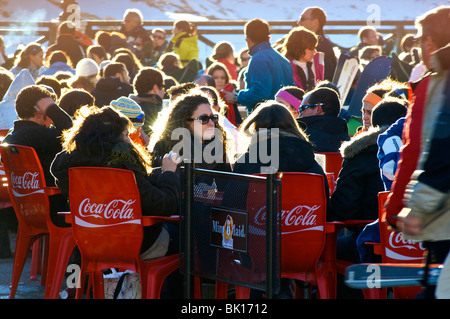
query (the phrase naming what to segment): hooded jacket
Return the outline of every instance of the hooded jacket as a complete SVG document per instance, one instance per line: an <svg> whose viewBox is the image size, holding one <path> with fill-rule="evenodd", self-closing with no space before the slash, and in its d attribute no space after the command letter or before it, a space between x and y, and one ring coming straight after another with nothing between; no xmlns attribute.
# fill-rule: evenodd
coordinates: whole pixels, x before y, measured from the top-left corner
<svg viewBox="0 0 450 319"><path fill-rule="evenodd" d="M350 137L348 133L348 127L346 122L342 118L328 115L317 115L308 117L298 118L297 121L300 127L305 131L314 147L314 152L339 152L339 149L344 141L349 141Z"/></svg>
<svg viewBox="0 0 450 319"><path fill-rule="evenodd" d="M384 187L380 174L379 164L377 156L378 149L377 142L378 136L389 127L372 127L367 131L360 134L349 141L342 144L341 151L343 158L342 168L339 174L335 190L331 197L331 211L328 219L341 221L354 219L355 220L376 220L378 217L378 192L383 191Z"/></svg>

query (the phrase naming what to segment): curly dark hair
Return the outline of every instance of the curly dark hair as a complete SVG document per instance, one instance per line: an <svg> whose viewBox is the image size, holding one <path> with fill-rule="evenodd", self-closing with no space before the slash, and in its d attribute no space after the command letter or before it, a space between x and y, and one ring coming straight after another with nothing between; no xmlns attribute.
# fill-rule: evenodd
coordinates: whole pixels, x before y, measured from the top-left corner
<svg viewBox="0 0 450 319"><path fill-rule="evenodd" d="M99 107L86 105L76 111L73 125L70 129L63 131L62 138L62 145L65 150L70 153L76 150L93 157L97 156L106 157L111 154L114 147L118 144L124 142L122 134L125 129L133 131L133 125L129 119L113 108L109 106ZM132 150L140 160L140 162L147 172L151 172L151 156L143 147L131 141Z"/></svg>
<svg viewBox="0 0 450 319"><path fill-rule="evenodd" d="M15 108L19 119L27 119L31 118L35 115L36 111L35 107L38 101L43 98L49 97L56 101L57 97L55 93L50 92L45 86L41 85L30 85L22 89L17 96L15 104Z"/></svg>
<svg viewBox="0 0 450 319"><path fill-rule="evenodd" d="M198 106L202 104L208 104L212 106L213 102L210 97L198 89L194 89L188 92L190 93L180 95L173 103L168 115L165 121L160 122L161 126L159 130L156 129L152 135L149 145L151 148L158 143L165 146L165 150L160 153L169 153L175 145L181 141L180 139L172 139L172 133L175 129L182 128L190 129L189 128L187 119L191 118ZM223 144L224 163L227 155L227 142L226 134L219 122L214 126L221 131L222 135L220 138Z"/></svg>

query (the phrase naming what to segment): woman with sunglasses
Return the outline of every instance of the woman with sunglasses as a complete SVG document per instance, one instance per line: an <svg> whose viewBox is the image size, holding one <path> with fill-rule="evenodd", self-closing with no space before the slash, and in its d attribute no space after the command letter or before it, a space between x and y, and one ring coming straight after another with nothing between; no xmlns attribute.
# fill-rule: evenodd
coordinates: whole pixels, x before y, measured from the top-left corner
<svg viewBox="0 0 450 319"><path fill-rule="evenodd" d="M35 43L30 43L25 47L19 55L15 62L14 67L10 71L16 76L24 69L28 69L35 80L45 69L43 65L44 61L44 52L42 48L39 44Z"/></svg>
<svg viewBox="0 0 450 319"><path fill-rule="evenodd" d="M212 108L213 103L209 96L197 89L193 89L186 94L181 95L171 103L171 106L165 114L155 124L154 131L150 141L149 148L152 152L155 166L158 166L163 155L171 151L175 151L184 159L193 159L196 167L200 168L227 171L231 170L230 162L234 157L228 146L226 133L219 122L219 116Z"/></svg>

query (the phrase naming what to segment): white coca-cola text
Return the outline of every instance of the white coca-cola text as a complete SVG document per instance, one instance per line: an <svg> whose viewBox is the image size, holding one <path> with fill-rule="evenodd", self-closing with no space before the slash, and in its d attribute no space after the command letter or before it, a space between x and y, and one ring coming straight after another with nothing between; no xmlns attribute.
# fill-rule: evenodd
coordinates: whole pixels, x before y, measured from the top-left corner
<svg viewBox="0 0 450 319"><path fill-rule="evenodd" d="M284 226L296 226L300 225L305 226L311 226L316 225L317 221L317 215L316 211L320 208L320 205L309 206L305 205L299 205L290 210L282 210L281 219ZM262 206L258 211L255 216L255 224L260 225L265 225L266 215L266 206Z"/></svg>
<svg viewBox="0 0 450 319"><path fill-rule="evenodd" d="M389 237L389 245L393 248L405 248L412 249L417 250L415 249L426 250L423 246L422 242L418 242L414 240L408 240L403 238L402 233L403 232L398 232L396 233L392 232ZM418 243L418 248L417 246Z"/></svg>
<svg viewBox="0 0 450 319"><path fill-rule="evenodd" d="M126 201L118 199L110 201L109 203L91 203L90 198L86 198L79 204L79 215L83 217L91 217L109 219L134 219L133 210L130 206L136 201L129 199L131 200Z"/></svg>
<svg viewBox="0 0 450 319"><path fill-rule="evenodd" d="M22 176L16 176L13 171L11 174L11 183L14 189L15 188L28 189L33 190L40 189L39 180L37 179L38 173L39 172L27 172Z"/></svg>

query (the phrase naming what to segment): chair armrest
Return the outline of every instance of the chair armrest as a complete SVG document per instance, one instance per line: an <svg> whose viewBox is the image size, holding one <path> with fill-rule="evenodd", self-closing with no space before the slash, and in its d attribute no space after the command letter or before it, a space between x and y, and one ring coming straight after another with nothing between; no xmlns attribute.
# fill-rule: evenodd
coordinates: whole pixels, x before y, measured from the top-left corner
<svg viewBox="0 0 450 319"><path fill-rule="evenodd" d="M68 212L58 212L58 215L64 215L65 217L65 222L69 224L72 224L72 216L70 211Z"/></svg>
<svg viewBox="0 0 450 319"><path fill-rule="evenodd" d="M374 254L379 255L381 255L382 251L382 248L380 243L372 242L365 242L364 244L369 246L373 246L373 250Z"/></svg>
<svg viewBox="0 0 450 319"><path fill-rule="evenodd" d="M327 233L331 233L335 232L341 228L344 227L344 223L339 221L333 221L331 222L326 222L325 227L325 232Z"/></svg>
<svg viewBox="0 0 450 319"><path fill-rule="evenodd" d="M366 226L366 225L371 223L375 221L376 220L346 220L342 222L346 225L344 226Z"/></svg>
<svg viewBox="0 0 450 319"><path fill-rule="evenodd" d="M142 216L142 222L143 226L151 226L158 223L165 222L179 222L180 218L178 215L174 215L170 216Z"/></svg>
<svg viewBox="0 0 450 319"><path fill-rule="evenodd" d="M45 187L44 191L47 196L51 196L54 195L59 194L61 193L60 189L57 187Z"/></svg>

